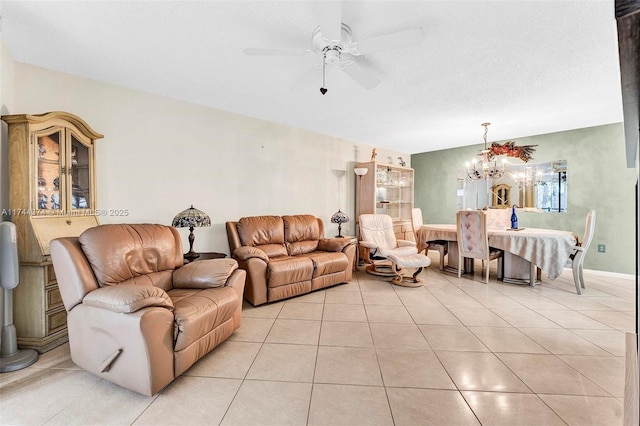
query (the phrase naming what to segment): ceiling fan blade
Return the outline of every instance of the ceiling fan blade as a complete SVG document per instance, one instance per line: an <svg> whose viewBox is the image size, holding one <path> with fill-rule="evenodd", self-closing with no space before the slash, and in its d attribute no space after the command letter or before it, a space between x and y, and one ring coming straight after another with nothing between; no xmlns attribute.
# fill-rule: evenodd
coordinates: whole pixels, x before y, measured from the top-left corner
<svg viewBox="0 0 640 426"><path fill-rule="evenodd" d="M305 56L313 54L314 52L310 50L301 48L244 48L244 54L252 56L256 55L265 56Z"/></svg>
<svg viewBox="0 0 640 426"><path fill-rule="evenodd" d="M355 50L349 53L356 55L362 55L411 46L421 43L425 36L424 31L420 28L414 28L386 35L380 36L358 41L354 43Z"/></svg>
<svg viewBox="0 0 640 426"><path fill-rule="evenodd" d="M366 89L371 89L375 87L380 84L380 80L373 75L356 62L351 60L340 61L340 69L352 78Z"/></svg>
<svg viewBox="0 0 640 426"><path fill-rule="evenodd" d="M318 22L321 31L322 37L331 41L341 42L342 6L341 1L324 1L322 2L318 2L319 6L318 13Z"/></svg>

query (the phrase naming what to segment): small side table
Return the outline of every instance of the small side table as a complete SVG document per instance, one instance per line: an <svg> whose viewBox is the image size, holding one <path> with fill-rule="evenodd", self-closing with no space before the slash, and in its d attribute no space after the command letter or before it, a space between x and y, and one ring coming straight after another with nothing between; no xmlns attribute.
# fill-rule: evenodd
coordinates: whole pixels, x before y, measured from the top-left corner
<svg viewBox="0 0 640 426"><path fill-rule="evenodd" d="M212 252L201 252L199 256L192 261L196 261L210 259L214 259L225 258L226 254L224 253ZM192 262L188 259L184 259L184 264L187 264Z"/></svg>

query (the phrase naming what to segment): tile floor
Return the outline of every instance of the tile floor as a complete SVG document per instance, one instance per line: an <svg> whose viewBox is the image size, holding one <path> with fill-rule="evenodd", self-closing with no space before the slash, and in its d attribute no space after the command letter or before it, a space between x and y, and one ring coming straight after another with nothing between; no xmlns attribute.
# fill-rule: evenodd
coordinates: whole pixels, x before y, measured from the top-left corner
<svg viewBox="0 0 640 426"><path fill-rule="evenodd" d="M622 425L624 378L624 331L634 331L634 281L585 273L586 291L577 296L569 269L556 281L545 280L535 288L492 281L485 286L477 266L475 276L458 278L431 267L422 273L424 288L401 288L360 271L351 283L261 307L245 306L242 328L155 397L145 397L120 388L73 366L66 344L43 355L35 365L24 370L0 375L0 423L4 425L76 424L195 425L379 424L384 425Z"/></svg>

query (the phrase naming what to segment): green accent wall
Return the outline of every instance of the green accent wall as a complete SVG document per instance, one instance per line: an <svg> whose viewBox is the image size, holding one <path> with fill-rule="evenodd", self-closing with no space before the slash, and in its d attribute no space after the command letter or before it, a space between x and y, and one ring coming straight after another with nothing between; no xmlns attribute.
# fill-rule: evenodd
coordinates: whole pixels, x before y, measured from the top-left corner
<svg viewBox="0 0 640 426"><path fill-rule="evenodd" d="M594 239L585 259L584 268L589 269L635 275L635 196L636 170L627 168L625 154L624 131L622 123L606 125L514 139L517 145L537 145L532 162L543 162L555 160L567 160L568 212L561 213L519 212L519 224L523 227L547 228L572 231L582 238L584 232L587 210L596 209L597 219ZM483 146L479 145L415 154L411 156L411 164L415 171L415 206L422 209L425 223L454 223L457 206L456 190L457 178L466 176L464 162L476 156ZM597 253L597 244L606 244L606 253ZM520 160L508 159L514 163Z"/></svg>

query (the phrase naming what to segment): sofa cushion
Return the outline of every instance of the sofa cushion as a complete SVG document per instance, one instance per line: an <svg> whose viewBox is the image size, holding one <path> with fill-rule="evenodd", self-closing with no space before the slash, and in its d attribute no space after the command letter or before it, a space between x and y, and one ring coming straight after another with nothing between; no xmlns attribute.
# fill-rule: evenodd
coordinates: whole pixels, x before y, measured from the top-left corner
<svg viewBox="0 0 640 426"><path fill-rule="evenodd" d="M174 351L178 351L187 347L232 317L241 302L236 291L231 287L222 287L200 290L178 289L171 290L167 293L173 302L175 322L174 331Z"/></svg>
<svg viewBox="0 0 640 426"><path fill-rule="evenodd" d="M318 241L321 237L320 232L320 227L317 218L311 215L293 215L291 216L283 216L286 247L289 255L294 256L314 252L318 247Z"/></svg>
<svg viewBox="0 0 640 426"><path fill-rule="evenodd" d="M147 274L139 275L127 280L121 282L117 285L137 285L152 286L160 288L166 291L173 288L172 278L173 274L173 270L164 270L166 271L155 272Z"/></svg>
<svg viewBox="0 0 640 426"><path fill-rule="evenodd" d="M349 267L349 262L347 256L341 252L319 252L321 251L307 254L304 256L310 258L314 265L314 278L320 276L343 271Z"/></svg>
<svg viewBox="0 0 640 426"><path fill-rule="evenodd" d="M170 227L161 225L143 224L109 224L88 229L80 235L79 240L82 249L90 264L100 286L115 285L139 276L157 272L175 269L176 255L176 249L181 250L181 242L177 241Z"/></svg>
<svg viewBox="0 0 640 426"><path fill-rule="evenodd" d="M313 276L314 266L312 260L308 257L287 257L272 259L267 266L267 275L268 279L267 284L268 287L277 287L282 285L311 280Z"/></svg>
<svg viewBox="0 0 640 426"><path fill-rule="evenodd" d="M278 257L283 256L287 256L288 254L284 244L265 244L261 245L254 246L263 251L267 255L269 259Z"/></svg>
<svg viewBox="0 0 640 426"><path fill-rule="evenodd" d="M284 226L282 218L278 216L255 216L253 217L243 217L238 221L237 228L240 240L243 246L258 246L270 244L278 244L283 245L285 241L284 238Z"/></svg>

